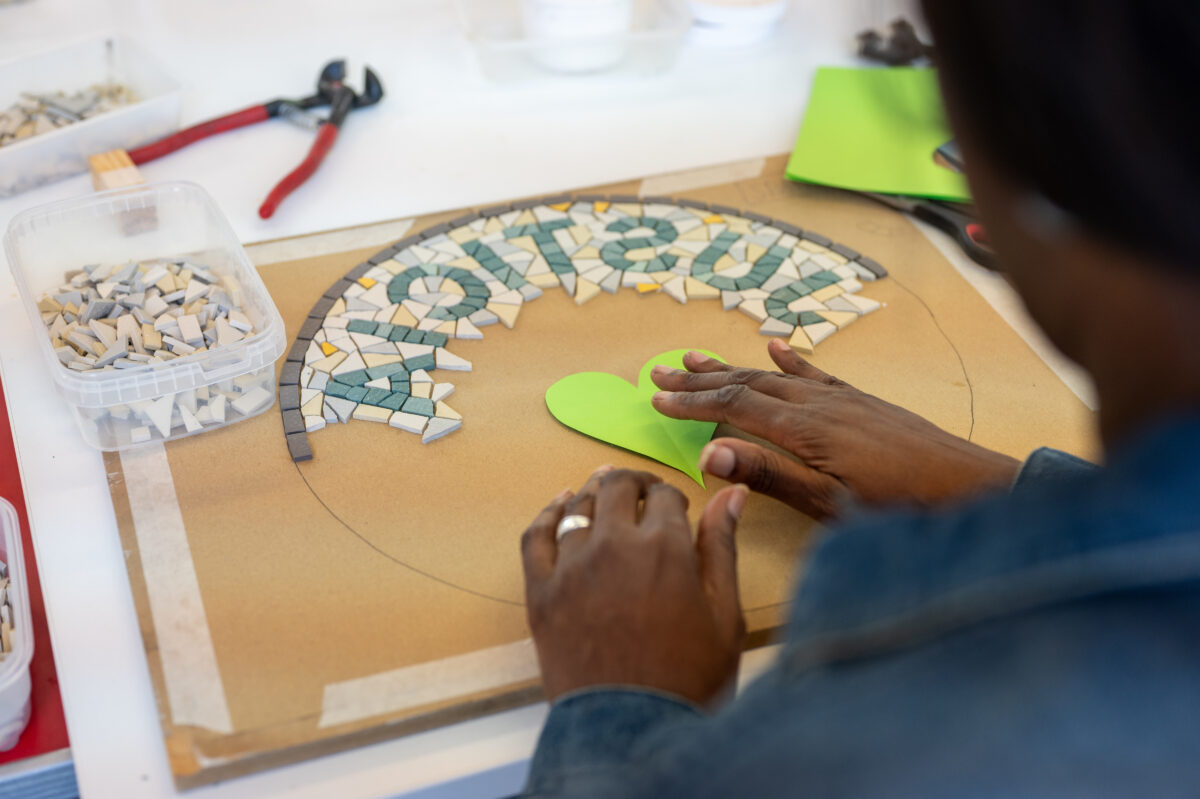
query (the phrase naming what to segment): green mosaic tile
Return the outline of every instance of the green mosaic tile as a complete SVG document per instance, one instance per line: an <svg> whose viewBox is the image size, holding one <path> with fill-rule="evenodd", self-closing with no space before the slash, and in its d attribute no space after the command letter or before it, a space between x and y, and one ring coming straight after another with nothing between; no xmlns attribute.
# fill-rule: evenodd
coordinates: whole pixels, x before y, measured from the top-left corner
<svg viewBox="0 0 1200 799"><path fill-rule="evenodd" d="M397 375L403 375L407 380L408 371L403 363L394 363L384 364L368 368L366 372L370 380L374 380L383 377L388 377L395 380Z"/></svg>
<svg viewBox="0 0 1200 799"><path fill-rule="evenodd" d="M336 379L341 382L351 386L359 386L367 382L371 379L366 368L345 373L338 375Z"/></svg>
<svg viewBox="0 0 1200 799"><path fill-rule="evenodd" d="M391 391L387 389L377 388L368 388L365 397L361 401L366 404L377 406L381 406L383 401L391 396Z"/></svg>
<svg viewBox="0 0 1200 799"><path fill-rule="evenodd" d="M392 391L407 394L411 393L411 387L406 375L403 377L394 376L391 380L391 387Z"/></svg>
<svg viewBox="0 0 1200 799"><path fill-rule="evenodd" d="M369 390L361 386L352 388L346 393L346 399L355 402L361 402Z"/></svg>
<svg viewBox="0 0 1200 799"><path fill-rule="evenodd" d="M347 393L352 387L335 381L331 381L326 384L325 393L329 396L340 398L345 398Z"/></svg>
<svg viewBox="0 0 1200 799"><path fill-rule="evenodd" d="M405 364L411 373L420 369L431 370L435 368L436 361L434 354L428 354L405 360Z"/></svg>
<svg viewBox="0 0 1200 799"><path fill-rule="evenodd" d="M429 417L434 416L435 405L431 399L410 396L402 405L402 411Z"/></svg>
<svg viewBox="0 0 1200 799"><path fill-rule="evenodd" d="M803 325L816 324L826 321L824 318L814 311L804 311L799 314L799 324Z"/></svg>
<svg viewBox="0 0 1200 799"><path fill-rule="evenodd" d="M377 323L369 321L356 319L351 319L348 323L346 328L348 332L368 334L374 334Z"/></svg>
<svg viewBox="0 0 1200 799"><path fill-rule="evenodd" d="M381 401L377 403L380 407L388 408L393 411L399 411L409 396L408 391L400 392L394 391Z"/></svg>
<svg viewBox="0 0 1200 799"><path fill-rule="evenodd" d="M422 339L422 343L432 345L436 347L442 347L446 345L450 337L446 334L434 331L423 331Z"/></svg>

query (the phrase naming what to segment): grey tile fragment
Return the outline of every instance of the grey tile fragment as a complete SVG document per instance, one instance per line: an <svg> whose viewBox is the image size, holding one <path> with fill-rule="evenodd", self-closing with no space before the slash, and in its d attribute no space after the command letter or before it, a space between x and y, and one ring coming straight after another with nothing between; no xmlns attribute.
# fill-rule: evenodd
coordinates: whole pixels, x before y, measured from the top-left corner
<svg viewBox="0 0 1200 799"><path fill-rule="evenodd" d="M577 202L603 202L608 200L607 195L592 193L586 193L582 194L577 194L575 198Z"/></svg>
<svg viewBox="0 0 1200 799"><path fill-rule="evenodd" d="M700 210L710 210L710 206L708 203L701 201L682 198L675 200L675 203L681 206L693 208Z"/></svg>
<svg viewBox="0 0 1200 799"><path fill-rule="evenodd" d="M523 200L512 203L512 210L526 210L543 204L543 201L540 197L535 199L531 199Z"/></svg>
<svg viewBox="0 0 1200 799"><path fill-rule="evenodd" d="M784 233L800 238L805 237L805 232L799 227L793 224L779 220L773 220L773 226L779 229Z"/></svg>
<svg viewBox="0 0 1200 799"><path fill-rule="evenodd" d="M861 255L857 260L859 264L873 273L880 278L888 276L888 271L876 261L870 258Z"/></svg>
<svg viewBox="0 0 1200 799"><path fill-rule="evenodd" d="M300 432L287 435L286 438L290 456L294 462L302 462L312 460L313 454L305 432Z"/></svg>
<svg viewBox="0 0 1200 799"><path fill-rule="evenodd" d="M614 203L641 203L643 199L636 195L626 194L613 194L608 199Z"/></svg>
<svg viewBox="0 0 1200 799"><path fill-rule="evenodd" d="M642 202L649 204L665 204L672 205L677 204L673 198L661 196L646 196L641 198Z"/></svg>
<svg viewBox="0 0 1200 799"><path fill-rule="evenodd" d="M419 234L415 234L406 237L396 242L392 249L398 253L401 251L413 246L419 244L422 238Z"/></svg>
<svg viewBox="0 0 1200 799"><path fill-rule="evenodd" d="M312 339L321 327L323 319L319 318L308 317L304 322L297 334L297 339Z"/></svg>
<svg viewBox="0 0 1200 799"><path fill-rule="evenodd" d="M353 282L353 281L342 278L335 282L322 296L326 298L329 298L335 301L340 298Z"/></svg>
<svg viewBox="0 0 1200 799"><path fill-rule="evenodd" d="M285 435L305 432L305 425L303 417L299 410L288 410L281 413Z"/></svg>
<svg viewBox="0 0 1200 799"><path fill-rule="evenodd" d="M833 243L831 239L811 231L805 231L803 234L803 238L821 246L830 247Z"/></svg>
<svg viewBox="0 0 1200 799"><path fill-rule="evenodd" d="M307 316L311 317L323 318L328 314L337 299L324 296L316 302Z"/></svg>
<svg viewBox="0 0 1200 799"><path fill-rule="evenodd" d="M855 260L860 257L860 253L845 245L839 243L835 243L829 248L833 251L841 255L849 260Z"/></svg>
<svg viewBox="0 0 1200 799"><path fill-rule="evenodd" d="M302 364L306 355L311 342L310 340L302 339L298 339L293 344L287 355L287 362L297 362Z"/></svg>
<svg viewBox="0 0 1200 799"><path fill-rule="evenodd" d="M425 240L446 233L452 229L451 224L447 222L443 222L426 229L419 234L421 240Z"/></svg>
<svg viewBox="0 0 1200 799"><path fill-rule="evenodd" d="M479 215L486 217L497 216L508 212L514 210L512 204L505 204L493 205L479 210Z"/></svg>
<svg viewBox="0 0 1200 799"><path fill-rule="evenodd" d="M280 385L280 410L300 410L300 385Z"/></svg>
<svg viewBox="0 0 1200 799"><path fill-rule="evenodd" d="M302 362L288 360L282 367L279 382L280 386L291 386L298 385L301 371L303 365Z"/></svg>
<svg viewBox="0 0 1200 799"><path fill-rule="evenodd" d="M480 215L479 213L472 211L450 221L450 225L454 228L465 226L479 219Z"/></svg>
<svg viewBox="0 0 1200 799"><path fill-rule="evenodd" d="M721 214L727 214L737 216L744 216L741 210L730 206L716 204L712 204L709 209L714 213Z"/></svg>
<svg viewBox="0 0 1200 799"><path fill-rule="evenodd" d="M395 246L380 251L368 258L368 263L373 266L378 265L388 260L392 259L396 252Z"/></svg>
<svg viewBox="0 0 1200 799"><path fill-rule="evenodd" d="M344 279L354 281L356 281L363 276L374 267L375 263L369 260L355 266L345 274ZM379 261L388 260L390 256Z"/></svg>

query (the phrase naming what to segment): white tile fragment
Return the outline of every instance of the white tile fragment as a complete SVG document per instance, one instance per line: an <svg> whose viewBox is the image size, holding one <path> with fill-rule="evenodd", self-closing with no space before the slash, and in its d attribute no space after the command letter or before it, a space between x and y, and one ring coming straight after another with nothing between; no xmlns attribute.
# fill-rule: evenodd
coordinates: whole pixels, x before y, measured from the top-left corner
<svg viewBox="0 0 1200 799"><path fill-rule="evenodd" d="M273 401L275 395L260 386L254 388L231 403L233 409L245 417L265 408Z"/></svg>
<svg viewBox="0 0 1200 799"><path fill-rule="evenodd" d="M422 438L422 444L427 444L459 429L462 425L462 420L437 417L429 418L429 420Z"/></svg>

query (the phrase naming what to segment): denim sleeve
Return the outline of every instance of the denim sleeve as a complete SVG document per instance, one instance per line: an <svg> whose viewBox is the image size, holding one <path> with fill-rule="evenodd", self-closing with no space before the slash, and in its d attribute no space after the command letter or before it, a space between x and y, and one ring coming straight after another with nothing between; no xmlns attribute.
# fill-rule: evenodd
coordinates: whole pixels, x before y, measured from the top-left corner
<svg viewBox="0 0 1200 799"><path fill-rule="evenodd" d="M1094 464L1064 452L1048 448L1040 448L1031 454L1022 466L1013 484L1013 490L1018 493L1021 489L1051 481L1067 480L1083 476L1099 468Z"/></svg>
<svg viewBox="0 0 1200 799"><path fill-rule="evenodd" d="M679 697L646 689L622 687L587 689L565 695L554 704L539 739L524 797L569 797L582 799L628 795L630 782L636 779L637 766L653 757L653 740L666 741L659 735L670 727L693 723L705 718L698 708Z"/></svg>

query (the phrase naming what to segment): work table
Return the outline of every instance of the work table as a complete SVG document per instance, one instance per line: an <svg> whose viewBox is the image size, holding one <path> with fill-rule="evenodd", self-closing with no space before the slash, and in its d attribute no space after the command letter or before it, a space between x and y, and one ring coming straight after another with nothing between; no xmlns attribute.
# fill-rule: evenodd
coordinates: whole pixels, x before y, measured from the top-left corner
<svg viewBox="0 0 1200 799"><path fill-rule="evenodd" d="M452 3L435 0L366 0L336 4L269 2L152 3L123 0L101 5L37 0L0 9L0 49L13 57L106 29L131 35L184 82L183 125L270 99L309 94L323 62L347 56L351 83L368 63L384 80L388 96L378 107L351 114L323 168L266 222L255 211L269 188L304 156L313 134L283 122L271 122L215 137L141 168L148 181L181 179L199 182L215 197L243 242L258 242L579 187L772 155L789 150L799 125L811 70L818 63L850 64L854 31L892 19L906 3L871 4L869 20L844 4L797 3L775 40L750 50L686 49L672 70L656 77L554 77L519 85L490 85L480 73L470 44L457 28ZM81 795L147 797L174 795L100 453L86 448L33 345L34 340L7 270L0 270L0 374L9 402ZM331 796L491 796L518 791L546 708L536 705L203 788L187 793L194 797ZM945 236L926 229L930 238L1082 397L1087 385L1031 329L1006 285L966 262ZM24 208L91 191L83 174L0 201L2 225ZM769 661L769 650L747 656L748 673Z"/></svg>

